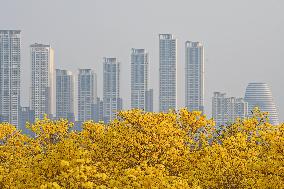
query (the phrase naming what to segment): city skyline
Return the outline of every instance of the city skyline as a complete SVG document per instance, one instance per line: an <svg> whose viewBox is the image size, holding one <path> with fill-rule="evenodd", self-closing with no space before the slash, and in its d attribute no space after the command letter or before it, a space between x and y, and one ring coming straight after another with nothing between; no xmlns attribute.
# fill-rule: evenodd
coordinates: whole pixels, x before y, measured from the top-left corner
<svg viewBox="0 0 284 189"><path fill-rule="evenodd" d="M46 44L51 44L55 51L55 62L59 69L67 69L76 72L80 65L87 68L92 68L99 74L102 69L100 63L103 56L116 56L122 63L122 84L129 81L130 70L124 69L130 67L129 52L132 47L146 48L150 55L150 88L157 88L157 77L152 73L157 73L158 57L157 37L158 33L171 33L176 36L179 42L178 49L178 73L183 76L183 41L190 40L202 42L206 50L205 64L206 64L205 76L206 89L205 96L206 102L206 111L210 110L210 101L213 91L226 91L229 96L243 96L247 82L266 82L270 85L280 113L281 121L283 120L283 105L281 83L283 77L280 72L281 68L280 64L283 59L280 55L282 50L279 46L284 39L280 34L284 30L280 25L282 12L277 8L284 3L246 2L234 3L230 5L224 1L218 1L213 3L207 2L208 7L213 6L222 13L212 12L205 7L204 15L195 21L188 16L189 20L181 18L182 11L171 18L162 13L165 18L170 18L170 21L177 20L177 22L168 23L166 27L164 20L160 22L161 26L148 27L159 18L152 15L153 21L147 20L151 23L145 23L147 27L143 29L144 33L139 33L135 28L130 29L125 26L129 25L129 22L116 22L123 25L119 27L103 13L104 23L113 23L114 25L103 25L98 16L101 12L98 7L103 10L111 2L115 8L116 2L107 1L93 4L88 2L80 7L78 12L73 16L81 16L75 19L74 26L79 26L76 21L86 18L86 14L93 15L94 20L89 26L82 22L82 27L71 30L70 23L66 22L64 27L60 26L58 22L66 19L70 9L75 10L76 3L72 2L68 11L58 20L52 19L48 21L46 15L42 17L46 26L36 23L37 28L29 28L34 21L29 17L37 11L42 11L45 6L34 3L39 8L30 13L16 12L16 19L8 18L1 23L1 28L22 29L23 82L22 86L27 86L29 73L29 59L26 48L35 41ZM178 77L178 107L184 106L183 79ZM89 38L89 43L83 42L74 36L73 47L69 41L71 35L64 35L63 28L71 34L79 32L84 40ZM196 5L198 11L205 3L184 2L180 5L169 3L172 7L185 10L181 7L190 4ZM215 22L216 28L209 30L213 25L204 19L211 13L215 17L220 19ZM7 3L7 10L11 10L12 6L28 8L28 2L22 3L19 0L17 6L12 2ZM23 107L27 105L29 93L22 89L22 101ZM122 91L122 96L130 100L130 86L125 86ZM111 9L118 13L116 18L124 18L123 8L119 6L118 10ZM89 12L85 14L81 10L89 10L87 5L95 5L96 13ZM227 23L220 15L227 12L231 22ZM240 19L242 23L236 20L235 13L240 11L244 12ZM157 109L157 95L159 91L154 91L155 107ZM254 15L248 15L249 9L255 9ZM153 2L151 7L158 7L159 2ZM271 14L261 16L267 9ZM118 28L118 32L109 30L109 28ZM228 9L216 8L221 4ZM91 24L100 26L95 29L91 28ZM129 3L130 8L133 3L126 1L121 4ZM190 22L192 26L181 26ZM98 83L102 83L102 79L98 77ZM113 40L116 44L107 45ZM65 3L58 3L59 8ZM166 10L170 10L168 5L165 5ZM255 26L249 25L254 20ZM149 2L145 1L145 5L149 6ZM56 15L59 9L54 9ZM125 107L130 107L127 101ZM141 17L135 18L141 21ZM219 25L224 24L226 28ZM145 9L144 4L141 9ZM127 28L128 33L123 27ZM270 27L262 27L266 25Z"/></svg>
<svg viewBox="0 0 284 189"><path fill-rule="evenodd" d="M79 69L78 80L78 116L75 115L74 108L74 78L71 71L65 70L55 69L54 62L54 51L51 46L37 43L30 45L30 56L32 73L31 78L31 92L30 107L24 107L20 104L10 106L14 108L8 111L5 109L10 107L2 103L14 103L14 97L20 98L19 94L20 72L20 30L0 30L0 35L1 43L0 50L2 55L0 60L1 76L1 91L0 95L1 103L1 122L6 121L10 122L18 127L23 127L23 120L42 119L45 114L54 119L66 118L70 120L82 122L89 120L103 121L107 123L116 118L116 113L123 109L123 100L120 96L120 62L115 58L103 58L103 100L101 101L97 94L97 74L91 69ZM273 125L279 124L278 113L271 91L266 83L249 83L244 98L236 98L234 97L226 98L225 93L215 92L212 101L212 118L216 121L216 125L219 126L234 122L238 118L244 118L250 115L253 110L256 106L262 111L269 113L269 119ZM204 48L200 42L185 41L185 79L186 99L185 104L189 111L199 111L204 112ZM177 93L176 86L176 79L177 41L172 34L159 34L160 77L160 99L159 106L160 112L167 112L171 109L176 111L176 97ZM148 66L149 62L148 53L143 49L136 49L132 48L131 57L131 109L136 108L148 111L153 111L153 89L148 90ZM12 120L18 116L18 120ZM12 116L17 112L17 116ZM17 93L13 92L16 88ZM6 99L13 100L10 102Z"/></svg>

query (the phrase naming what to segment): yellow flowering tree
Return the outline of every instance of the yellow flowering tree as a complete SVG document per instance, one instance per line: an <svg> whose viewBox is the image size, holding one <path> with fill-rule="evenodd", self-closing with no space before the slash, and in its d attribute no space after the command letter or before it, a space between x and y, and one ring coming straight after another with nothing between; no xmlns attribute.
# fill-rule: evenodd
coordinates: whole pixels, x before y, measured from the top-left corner
<svg viewBox="0 0 284 189"><path fill-rule="evenodd" d="M252 118L237 121L219 131L215 130L214 121L209 119L199 112L189 112L182 108L179 112L159 113L145 113L139 110L135 110L120 112L117 119L108 124L98 123L90 121L83 123L81 132L72 131L73 124L65 120L54 121L47 118L37 120L35 124L27 125L34 133L36 137L32 138L24 135L13 126L5 123L0 124L0 188L280 188L284 186L284 125L273 126L267 122L267 115L257 111Z"/></svg>

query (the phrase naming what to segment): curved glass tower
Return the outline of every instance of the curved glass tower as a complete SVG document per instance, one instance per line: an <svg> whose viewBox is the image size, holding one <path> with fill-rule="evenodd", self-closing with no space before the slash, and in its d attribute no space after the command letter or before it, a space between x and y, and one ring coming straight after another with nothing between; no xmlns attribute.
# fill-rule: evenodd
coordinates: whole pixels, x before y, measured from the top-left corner
<svg viewBox="0 0 284 189"><path fill-rule="evenodd" d="M278 115L275 103L274 103L271 91L269 87L266 83L249 83L246 89L245 96L245 101L248 102L248 107L249 113L251 116L251 112L255 107L259 107L262 112L268 112L269 114L268 118L269 116L270 123L274 125L278 125L279 123Z"/></svg>

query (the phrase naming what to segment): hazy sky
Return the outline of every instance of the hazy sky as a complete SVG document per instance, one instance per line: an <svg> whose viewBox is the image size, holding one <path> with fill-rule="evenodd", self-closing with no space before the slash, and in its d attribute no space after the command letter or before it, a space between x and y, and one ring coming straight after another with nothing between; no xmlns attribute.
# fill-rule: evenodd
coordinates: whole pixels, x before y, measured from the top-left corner
<svg viewBox="0 0 284 189"><path fill-rule="evenodd" d="M78 68L93 68L98 76L98 94L102 97L102 57L117 57L121 63L121 80L122 86L121 95L124 99L124 107L128 108L130 104L130 56L131 48L146 48L150 55L150 87L154 88L155 111L158 109L158 33L172 33L178 40L178 103L180 107L184 105L184 44L186 40L199 41L204 44L206 60L205 65L205 110L211 116L211 98L214 91L226 92L230 96L243 97L248 82L267 82L270 86L280 114L280 121L284 121L284 92L283 88L284 70L284 1L278 0L134 0L0 0L1 7L0 16L0 29L22 29L22 105L29 105L29 82L30 78L29 45L34 42L51 44L55 51L55 60L56 68L73 70L76 75Z"/></svg>

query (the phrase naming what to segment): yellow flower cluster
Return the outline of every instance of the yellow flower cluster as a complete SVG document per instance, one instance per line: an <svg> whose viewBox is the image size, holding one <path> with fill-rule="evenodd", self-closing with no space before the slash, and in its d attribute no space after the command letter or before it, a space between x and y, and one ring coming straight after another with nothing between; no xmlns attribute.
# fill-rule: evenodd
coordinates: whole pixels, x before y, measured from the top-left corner
<svg viewBox="0 0 284 189"><path fill-rule="evenodd" d="M54 188L167 188L284 188L284 125L272 126L266 119L266 115L256 111L254 117L237 121L233 124L217 131L213 120L209 120L199 112L188 112L185 108L177 112L163 113L146 113L139 110L124 111L118 114L119 118L109 124L95 123L91 121L85 122L82 126L82 131L72 131L73 124L65 120L52 121L46 118L28 126L35 134L34 138L26 136L9 124L0 124L0 188L39 188L43 189Z"/></svg>

